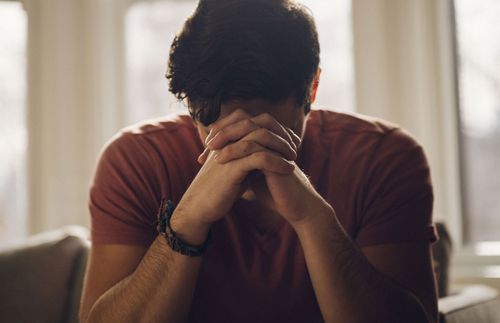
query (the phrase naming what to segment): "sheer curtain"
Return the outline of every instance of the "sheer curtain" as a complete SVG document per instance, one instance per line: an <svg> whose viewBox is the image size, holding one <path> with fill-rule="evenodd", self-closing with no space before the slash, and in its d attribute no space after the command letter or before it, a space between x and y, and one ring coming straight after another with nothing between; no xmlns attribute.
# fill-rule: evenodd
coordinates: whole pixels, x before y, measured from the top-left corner
<svg viewBox="0 0 500 323"><path fill-rule="evenodd" d="M0 72L0 121L0 243L17 239L26 235L26 204L27 200L26 185L26 151L27 147L26 110L26 45L27 23L26 15L20 2L10 2L0 1Z"/></svg>

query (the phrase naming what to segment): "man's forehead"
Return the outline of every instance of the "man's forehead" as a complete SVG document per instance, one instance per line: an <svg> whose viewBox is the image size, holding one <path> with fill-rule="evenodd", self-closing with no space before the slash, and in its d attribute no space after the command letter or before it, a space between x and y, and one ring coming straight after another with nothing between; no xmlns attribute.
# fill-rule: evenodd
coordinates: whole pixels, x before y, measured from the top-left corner
<svg viewBox="0 0 500 323"><path fill-rule="evenodd" d="M241 109L252 115L258 115L260 111L260 113L264 112L263 110L269 109L273 107L273 103L263 99L254 99L250 100L233 100L226 102L221 105L221 114L223 113L227 115L237 109Z"/></svg>
<svg viewBox="0 0 500 323"><path fill-rule="evenodd" d="M241 100L228 102L221 105L220 115L218 120L222 119L238 109L240 109L252 116L256 116L267 112L280 122L288 123L295 119L295 117L299 108L296 102L293 98L289 98L278 102L273 102L263 99Z"/></svg>

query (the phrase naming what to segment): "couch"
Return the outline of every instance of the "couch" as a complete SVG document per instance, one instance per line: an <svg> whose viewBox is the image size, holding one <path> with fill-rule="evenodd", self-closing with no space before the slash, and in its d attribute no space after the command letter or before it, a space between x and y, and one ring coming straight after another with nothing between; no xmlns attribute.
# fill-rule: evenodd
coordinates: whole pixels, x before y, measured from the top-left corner
<svg viewBox="0 0 500 323"><path fill-rule="evenodd" d="M87 229L79 227L70 227L33 236L21 243L0 249L0 322L11 323L38 322L36 323L78 322L78 310L87 255L90 246ZM433 247L434 256L438 265L436 269L440 296L439 301L440 323L500 323L500 301L498 292L494 289L481 285L476 285L448 288L448 270L451 247L451 242L444 226L438 224L438 232L441 238Z"/></svg>
<svg viewBox="0 0 500 323"><path fill-rule="evenodd" d="M0 323L39 323L78 322L78 312L84 272L89 246L86 229L78 227L68 227L58 230L39 234L29 238L24 242L3 248L0 252Z"/></svg>

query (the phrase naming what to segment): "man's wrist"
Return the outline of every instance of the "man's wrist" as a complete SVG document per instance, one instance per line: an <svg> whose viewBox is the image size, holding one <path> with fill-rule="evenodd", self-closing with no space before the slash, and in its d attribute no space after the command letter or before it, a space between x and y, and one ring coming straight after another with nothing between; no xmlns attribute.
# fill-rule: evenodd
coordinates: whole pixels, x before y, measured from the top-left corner
<svg viewBox="0 0 500 323"><path fill-rule="evenodd" d="M314 233L319 226L322 226L329 222L333 221L337 222L336 213L330 205L325 205L315 211L311 210L309 214L303 218L295 222L290 223L292 227L300 238L301 236L306 235L310 233Z"/></svg>
<svg viewBox="0 0 500 323"><path fill-rule="evenodd" d="M178 237L190 245L199 246L203 244L206 241L211 225L197 220L190 217L186 214L179 212L175 211L172 215L170 221L170 225L171 229L175 232Z"/></svg>

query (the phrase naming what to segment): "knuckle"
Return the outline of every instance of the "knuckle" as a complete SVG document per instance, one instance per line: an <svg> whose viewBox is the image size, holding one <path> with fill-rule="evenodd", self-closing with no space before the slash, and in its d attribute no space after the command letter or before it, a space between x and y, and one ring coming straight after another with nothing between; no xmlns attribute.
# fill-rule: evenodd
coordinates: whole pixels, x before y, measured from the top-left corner
<svg viewBox="0 0 500 323"><path fill-rule="evenodd" d="M225 140L227 136L227 130L223 129L219 131L218 130L217 136L219 139L219 140L223 139L221 140Z"/></svg>
<svg viewBox="0 0 500 323"><path fill-rule="evenodd" d="M224 160L226 157L228 153L227 151L227 147L226 147L222 149L217 153L217 158L220 162L220 160Z"/></svg>
<svg viewBox="0 0 500 323"><path fill-rule="evenodd" d="M263 113L262 116L263 120L269 122L271 122L275 120L273 116L270 114L266 112L267 113Z"/></svg>
<svg viewBox="0 0 500 323"><path fill-rule="evenodd" d="M219 131L219 128L218 123L214 123L210 129L210 133L215 134Z"/></svg>
<svg viewBox="0 0 500 323"><path fill-rule="evenodd" d="M226 157L226 155L230 154L232 151L232 145L228 145L226 146L221 149L220 148L219 155L221 157Z"/></svg>
<svg viewBox="0 0 500 323"><path fill-rule="evenodd" d="M254 124L250 119L244 119L242 122L242 126L245 128L251 128L255 125Z"/></svg>
<svg viewBox="0 0 500 323"><path fill-rule="evenodd" d="M259 161L265 164L270 162L270 155L266 152L264 151L260 151L256 153L256 156Z"/></svg>
<svg viewBox="0 0 500 323"><path fill-rule="evenodd" d="M237 109L233 112L236 116L240 117L244 117L248 115L247 114L243 109L239 108Z"/></svg>
<svg viewBox="0 0 500 323"><path fill-rule="evenodd" d="M242 148L242 150L246 153L247 153L253 149L253 142L249 141L243 141L241 142Z"/></svg>
<svg viewBox="0 0 500 323"><path fill-rule="evenodd" d="M256 135L258 135L260 137L268 137L270 134L269 130L268 130L265 128L259 128L255 130Z"/></svg>
<svg viewBox="0 0 500 323"><path fill-rule="evenodd" d="M231 159L235 158L235 153L236 155L237 151L233 145L229 145L220 150L220 153L219 160Z"/></svg>

